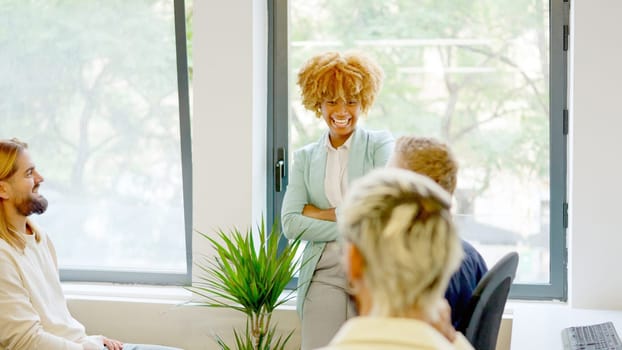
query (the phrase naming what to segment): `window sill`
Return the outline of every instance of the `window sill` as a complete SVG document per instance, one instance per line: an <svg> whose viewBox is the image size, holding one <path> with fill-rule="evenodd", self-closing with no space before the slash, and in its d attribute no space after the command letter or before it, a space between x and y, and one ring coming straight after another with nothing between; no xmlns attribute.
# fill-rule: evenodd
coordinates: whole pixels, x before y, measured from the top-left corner
<svg viewBox="0 0 622 350"><path fill-rule="evenodd" d="M504 314L512 315L515 312L513 311L519 309L522 307L529 307L533 305L549 306L556 307L568 305L567 302L556 300L529 300L513 299L509 299L506 304Z"/></svg>
<svg viewBox="0 0 622 350"><path fill-rule="evenodd" d="M67 299L93 300L119 301L170 304L181 304L192 300L192 293L182 287L176 286L129 285L121 284L99 283L62 283L62 289Z"/></svg>
<svg viewBox="0 0 622 350"><path fill-rule="evenodd" d="M102 283L70 283L66 282L61 285L67 299L90 300L125 301L170 304L181 304L192 301L193 294L182 287L174 286L134 285ZM505 308L504 317L512 317L515 309L519 309L523 305L534 305L534 304L555 306L566 305L566 302L554 301L539 301L517 300L509 300ZM279 309L295 309L296 302L296 298L294 297L279 307ZM290 291L285 291L282 296L283 298L287 296Z"/></svg>
<svg viewBox="0 0 622 350"><path fill-rule="evenodd" d="M118 301L123 302L151 303L177 305L193 301L193 293L182 287L176 286L133 285L104 283L68 283L62 283L62 288L65 295L68 300ZM276 309L282 310L295 310L296 304L295 296ZM284 298L289 295L289 291L285 291L280 298Z"/></svg>

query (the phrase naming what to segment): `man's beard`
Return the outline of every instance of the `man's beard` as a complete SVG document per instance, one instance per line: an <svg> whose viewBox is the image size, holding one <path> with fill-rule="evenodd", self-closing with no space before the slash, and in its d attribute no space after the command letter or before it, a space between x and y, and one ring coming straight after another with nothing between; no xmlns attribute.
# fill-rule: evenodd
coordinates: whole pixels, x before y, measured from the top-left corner
<svg viewBox="0 0 622 350"><path fill-rule="evenodd" d="M36 196L31 195L27 197L27 198L16 203L16 208L19 213L24 216L29 216L32 214L41 214L45 212L48 206L48 202L46 198L41 195Z"/></svg>

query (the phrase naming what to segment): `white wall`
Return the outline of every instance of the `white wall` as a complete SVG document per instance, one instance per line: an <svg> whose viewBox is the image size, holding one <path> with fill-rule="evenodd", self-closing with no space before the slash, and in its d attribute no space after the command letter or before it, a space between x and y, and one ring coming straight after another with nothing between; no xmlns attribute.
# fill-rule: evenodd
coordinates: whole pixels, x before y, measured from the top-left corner
<svg viewBox="0 0 622 350"><path fill-rule="evenodd" d="M232 329L244 330L244 319L239 312L230 310L183 306L179 305L177 301L150 300L120 300L113 298L94 299L70 298L69 306L74 317L84 323L89 334L101 334L130 343L149 343L180 347L187 350L218 349L212 337L216 334L221 336L227 344L234 344ZM278 331L282 334L288 334L291 330L296 331L288 343L287 350L299 349L300 345L299 326L298 318L294 306L283 310L276 310L271 321L278 325Z"/></svg>
<svg viewBox="0 0 622 350"><path fill-rule="evenodd" d="M194 97L192 129L193 165L194 227L200 231L210 232L216 228L247 227L253 220L253 205L260 213L265 204L265 176L261 170L265 167L265 127L255 127L265 125L266 103L266 54L265 41L267 4L262 0L247 1L241 0L220 1L216 0L194 1L194 35L193 39L194 57ZM196 248L201 249L200 243L195 239Z"/></svg>
<svg viewBox="0 0 622 350"><path fill-rule="evenodd" d="M621 110L622 92L622 42L620 38L618 25L622 11L622 0L571 0L575 19L571 24L573 39L571 45L573 72L571 83L570 113L571 117L570 129L569 190L570 217L569 256L570 263L569 276L569 300L572 306L584 308L611 308L622 309L622 281L619 270L621 265L622 245L621 198L622 164L620 155L622 148L622 114Z"/></svg>

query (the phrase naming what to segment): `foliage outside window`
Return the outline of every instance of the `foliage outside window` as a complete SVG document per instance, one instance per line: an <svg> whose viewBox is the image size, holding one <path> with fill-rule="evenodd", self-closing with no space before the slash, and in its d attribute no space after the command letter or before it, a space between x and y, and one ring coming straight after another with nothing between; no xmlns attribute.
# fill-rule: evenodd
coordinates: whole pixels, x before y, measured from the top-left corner
<svg viewBox="0 0 622 350"><path fill-rule="evenodd" d="M485 0L481 1L339 0L291 0L286 4L277 0L275 6L288 6L288 85L287 121L289 125L287 147L290 155L296 149L317 139L326 127L300 104L300 94L295 82L297 72L303 62L316 53L331 50L361 50L375 58L385 70L386 77L383 89L367 118L362 121L363 126L373 129L389 129L396 137L408 134L437 138L450 145L460 162L458 185L454 198L453 211L462 236L480 250L490 267L509 250L517 250L521 257L516 282L520 284L545 285L552 282L551 268L565 263L559 260L551 261L552 248L557 258L563 246L550 240L563 232L560 219L558 227L551 227L551 202L560 205L554 209L555 219L561 211L560 197L551 198L552 188L562 188L557 193L565 193L564 179L551 170L551 158L564 156L550 151L559 148L560 139L553 138L552 121L559 116L551 114L551 62L560 66L564 63L555 56L552 61L551 18L561 8L560 1L531 0L509 1ZM561 83L553 89L566 89Z"/></svg>
<svg viewBox="0 0 622 350"><path fill-rule="evenodd" d="M110 1L34 1L8 0L0 3L0 45L3 53L0 57L0 92L4 99L0 106L0 138L17 137L29 143L32 156L45 179L40 191L51 201L48 212L34 219L52 238L56 246L62 276L64 270L78 271L78 279L95 280L117 280L123 273L156 274L155 279L136 276L130 282L181 283L189 278L187 230L185 221L184 190L182 171L182 141L190 136L179 125L188 115L180 115L180 96L186 96L182 103L187 103L187 91L178 91L174 6L184 3L170 0Z"/></svg>

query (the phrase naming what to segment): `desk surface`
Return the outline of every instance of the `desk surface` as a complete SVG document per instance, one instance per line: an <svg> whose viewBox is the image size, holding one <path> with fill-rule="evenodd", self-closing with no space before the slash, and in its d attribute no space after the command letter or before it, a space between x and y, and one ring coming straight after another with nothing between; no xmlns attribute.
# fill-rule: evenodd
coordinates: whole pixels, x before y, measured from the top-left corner
<svg viewBox="0 0 622 350"><path fill-rule="evenodd" d="M622 310L599 310L571 308L565 304L535 303L518 303L512 307L513 320L512 325L511 350L531 350L536 349L559 350L563 349L561 334L562 329L573 326L581 326L612 321L616 328L618 335L622 337Z"/></svg>

